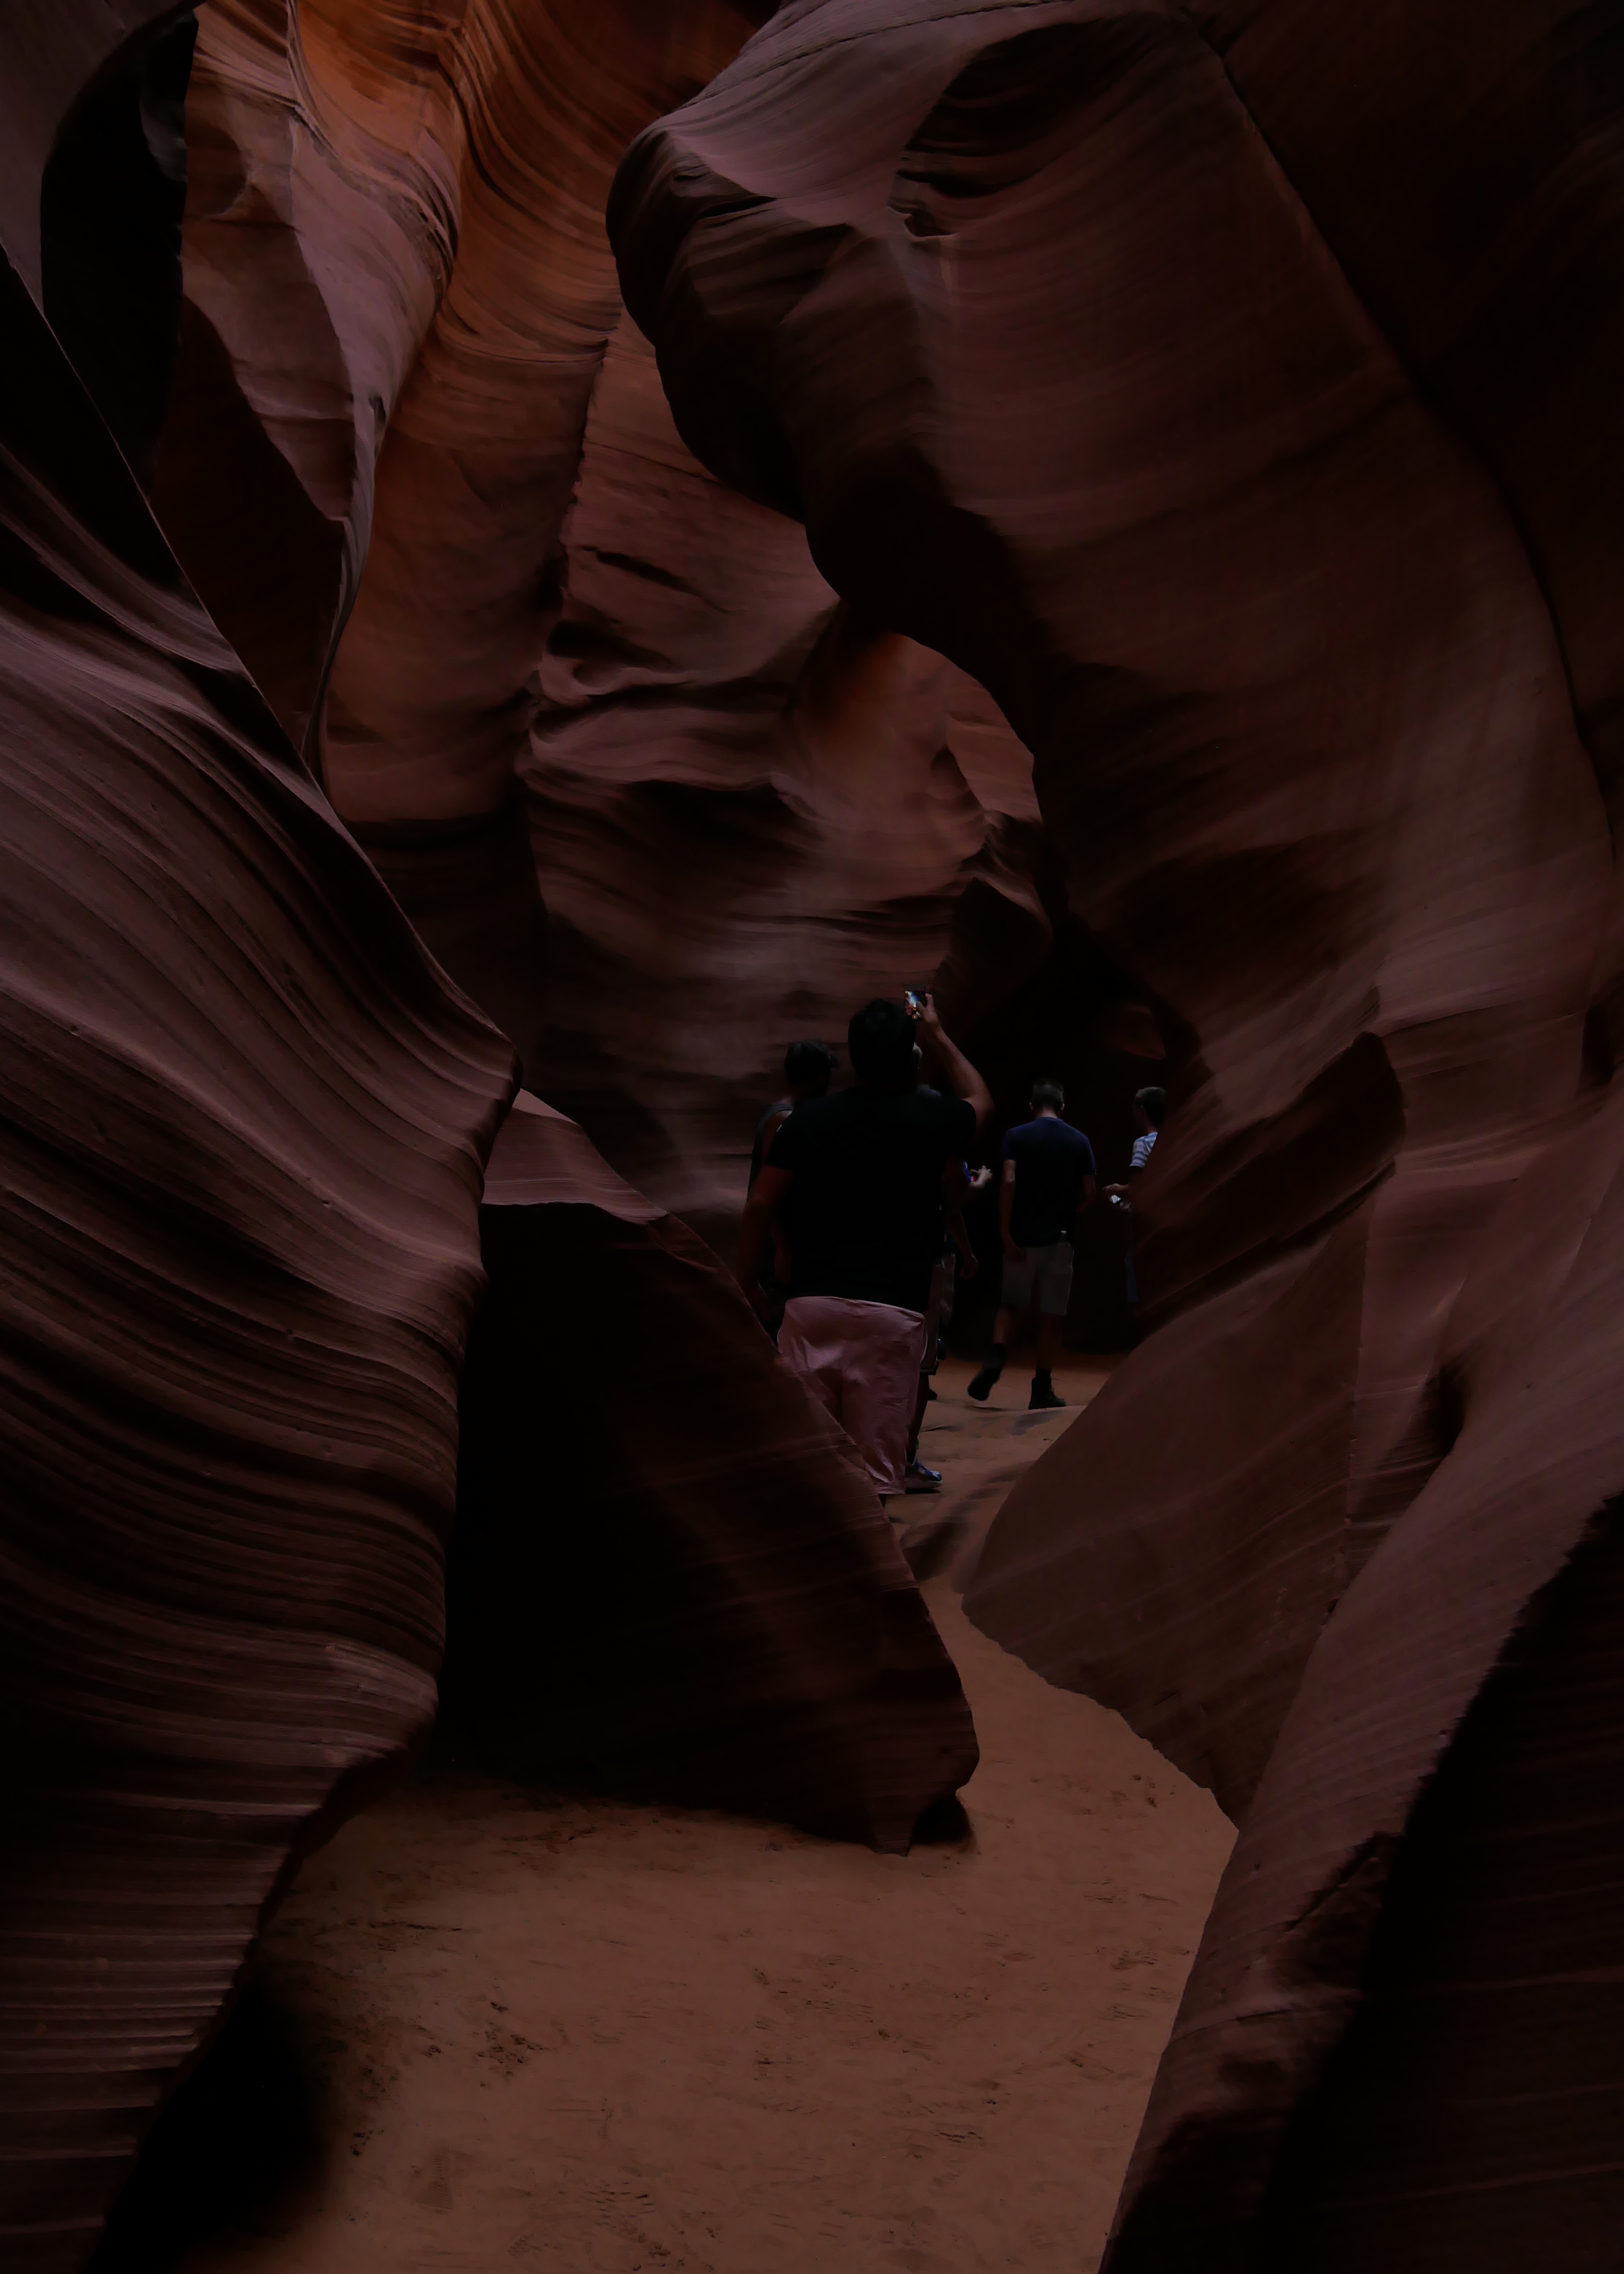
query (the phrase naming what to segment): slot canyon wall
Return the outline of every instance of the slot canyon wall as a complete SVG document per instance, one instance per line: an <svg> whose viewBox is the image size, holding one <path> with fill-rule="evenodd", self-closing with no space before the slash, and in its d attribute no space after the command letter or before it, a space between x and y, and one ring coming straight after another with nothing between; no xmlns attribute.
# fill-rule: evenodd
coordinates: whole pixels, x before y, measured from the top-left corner
<svg viewBox="0 0 1624 2274"><path fill-rule="evenodd" d="M1603 2267L1620 2218L1617 1941L1605 1914L1624 1856L1613 1584L1624 1438L1616 1294L1624 1224L1616 825L1619 519L1620 44L1610 17L1562 5L1342 11L1303 4L930 7L817 0L786 10L710 88L633 147L610 207L624 286L689 445L747 493L804 516L818 567L842 595L973 673L1034 753L1035 790L1083 922L1167 1013L1175 1106L1146 1183L1139 1271L1149 1337L1001 1511L967 1602L985 1628L1052 1678L1102 1698L1219 1796L1243 1825L1140 2138L1108 2261L1112 2270L1349 2266Z"/></svg>
<svg viewBox="0 0 1624 2274"><path fill-rule="evenodd" d="M480 1167L513 1085L508 1046L447 984L309 781L250 681L178 573L122 458L13 269L0 267L0 730L5 807L0 1004L5 1037L4 1318L0 1683L9 1729L0 1908L0 2250L21 2270L81 2265L161 2091L211 2031L267 1909L295 1862L431 1726L441 1629L440 1558L455 1485L457 1374L477 1294Z"/></svg>
<svg viewBox="0 0 1624 2274"><path fill-rule="evenodd" d="M556 596L545 595L594 374L620 308L600 211L613 165L634 128L703 81L748 27L726 11L628 10L620 61L646 74L620 111L542 9L514 24L470 7L401 45L387 11L99 4L8 26L0 84L0 692L6 799L0 1005L6 1032L3 1546L7 1834L0 1878L0 2231L7 2265L41 2274L84 2265L157 2107L207 2047L298 1858L403 1762L433 1721L448 1619L447 1722L459 1749L782 1815L894 1849L974 1767L975 1739L957 1678L890 1533L845 1452L694 1236L610 1171L571 1122L522 1097L511 1046L430 953L359 847L326 792L399 765L407 852L456 860L507 801ZM613 1385L583 1375L559 1289L583 1271L661 1344L690 1348L606 1461L562 1449ZM498 1020L525 1043L540 910L530 855L506 903L475 860L427 909L485 954ZM593 172L541 182L518 242L511 182L481 211L492 154L528 143L545 175L572 147L543 96L599 139ZM389 490L374 463L387 428L406 471ZM513 1629L511 1590L522 1577L534 1617Z"/></svg>
<svg viewBox="0 0 1624 2274"><path fill-rule="evenodd" d="M979 688L937 654L843 605L815 568L799 522L732 491L698 463L675 433L646 343L625 316L602 213L621 152L638 129L716 74L752 28L752 11L715 4L622 5L587 23L564 7L453 8L404 41L388 11L345 0L220 0L203 11L186 109L189 161L180 356L155 463L154 504L196 583L437 958L514 1041L530 1079L586 1126L621 1172L721 1241L736 1218L754 1118L776 1090L784 1043L803 1031L839 1039L857 1002L942 971L951 1015L983 1019L1043 965L1065 905L1030 783L1030 759ZM242 546L243 493L222 497L214 470L229 456L274 544Z"/></svg>
<svg viewBox="0 0 1624 2274"><path fill-rule="evenodd" d="M865 1496L684 1224L722 1236L786 1032L838 1032L853 999L936 971L960 1034L1022 1081L1021 1005L1059 1010L1117 1105L1166 1043L1175 1103L1141 1210L1144 1344L1005 1507L969 1599L981 1623L1051 1678L1113 1704L1243 1822L1123 2197L1111 2270L1529 2265L1611 2266L1622 2076L1613 1893L1624 1867L1618 1615L1624 898L1617 883L1620 41L1607 11L1544 0L1340 11L1315 0L1148 6L800 0L778 13L721 4L355 0L72 1L3 35L0 235L10 260L4 357L7 1104L6 1660L15 1841L0 1886L10 2022L0 2231L29 2270L81 2266L153 2108L206 2041L293 1859L422 1735L433 1711L450 1538L447 1714L467 1741L898 1841L974 1761L958 1683ZM587 1275L695 1357L602 1473L573 1457L537 1528L534 1419L604 1395L536 1286ZM520 1575L551 1588L545 1675L481 1651ZM591 1552L611 1524L641 1541L662 1585ZM758 1715L779 1734L776 1781L737 1736Z"/></svg>

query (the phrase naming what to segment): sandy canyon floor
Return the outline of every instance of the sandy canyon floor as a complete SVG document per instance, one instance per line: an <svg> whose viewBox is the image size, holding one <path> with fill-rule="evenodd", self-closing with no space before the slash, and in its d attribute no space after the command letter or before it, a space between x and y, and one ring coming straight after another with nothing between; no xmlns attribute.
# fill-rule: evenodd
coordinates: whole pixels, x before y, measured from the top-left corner
<svg viewBox="0 0 1624 2274"><path fill-rule="evenodd" d="M983 1758L965 1795L971 1836L896 1858L720 1814L564 1799L513 1787L426 1780L354 1822L308 1864L269 1932L257 1988L299 2044L312 2151L259 2202L168 2262L192 2274L632 2274L654 2268L709 2274L1086 2270L1094 2268L1148 2089L1232 1834L1218 1809L1109 1712L1047 1685L967 1624L955 1587L1008 1485L1104 1380L1102 1368L1073 1359L1060 1382L1070 1412L1027 1416L1025 1372L1012 1368L991 1408L969 1404L966 1365L945 1368L923 1452L949 1479L940 1500L910 1502L912 1550L974 1710Z"/></svg>

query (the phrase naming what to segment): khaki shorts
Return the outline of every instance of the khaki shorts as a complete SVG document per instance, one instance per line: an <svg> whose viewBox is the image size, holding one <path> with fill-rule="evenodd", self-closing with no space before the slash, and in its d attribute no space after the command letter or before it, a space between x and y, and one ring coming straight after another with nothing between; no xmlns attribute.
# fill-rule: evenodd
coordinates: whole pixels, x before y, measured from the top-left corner
<svg viewBox="0 0 1624 2274"><path fill-rule="evenodd" d="M1071 1241L1064 1239L1046 1246L1027 1248L1019 1262L1004 1254L1001 1306L1018 1311L1034 1306L1044 1316L1064 1316L1068 1310L1073 1274L1074 1252Z"/></svg>
<svg viewBox="0 0 1624 2274"><path fill-rule="evenodd" d="M918 1398L924 1321L920 1314L877 1303L828 1298L793 1298L787 1302L778 1339L779 1354L842 1427L856 1449L877 1493L883 1497L904 1491L908 1434Z"/></svg>

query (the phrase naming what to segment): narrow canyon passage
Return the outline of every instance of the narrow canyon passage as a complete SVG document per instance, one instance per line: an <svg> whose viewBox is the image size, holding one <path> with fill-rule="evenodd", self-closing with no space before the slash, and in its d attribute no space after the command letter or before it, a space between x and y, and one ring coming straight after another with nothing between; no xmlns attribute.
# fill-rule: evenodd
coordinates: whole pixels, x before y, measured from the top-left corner
<svg viewBox="0 0 1624 2274"><path fill-rule="evenodd" d="M171 2262L195 2274L403 2274L515 2265L560 2274L897 2268L921 2274L1094 2268L1154 2074L1232 1834L1217 1806L1103 1708L1047 1685L965 1621L953 1582L1006 1489L1105 1377L1100 1367L1072 1359L1058 1380L1071 1412L1029 1417L1018 1363L987 1410L966 1400L967 1365L945 1367L923 1449L951 1483L941 1502L914 1501L932 1608L962 1673L981 1738L981 1767L964 1793L972 1835L898 1858L718 1813L622 1805L434 1775L357 1818L309 1863L267 1936L257 1979L302 2081L309 2150L297 2172Z"/></svg>
<svg viewBox="0 0 1624 2274"><path fill-rule="evenodd" d="M1027 2274L1620 2274L1624 2251L1624 0L1341 7L1315 0L38 0L0 15L0 1678L9 1742L0 1856L0 2274L1003 2270ZM879 1511L944 1235L960 1253L955 1339L977 1350L1030 1303L1102 1359L1060 1368L1068 1410L1028 1412L1029 1351L981 1407L950 1367L921 1444L948 1489ZM754 1316L765 1277L786 1291L782 1354Z"/></svg>

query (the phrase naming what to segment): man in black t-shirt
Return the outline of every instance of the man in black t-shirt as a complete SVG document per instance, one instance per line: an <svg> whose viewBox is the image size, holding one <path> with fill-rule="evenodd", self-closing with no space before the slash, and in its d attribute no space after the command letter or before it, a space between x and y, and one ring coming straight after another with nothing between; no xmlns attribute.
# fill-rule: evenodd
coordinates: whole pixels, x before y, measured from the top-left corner
<svg viewBox="0 0 1624 2274"><path fill-rule="evenodd" d="M946 1036L929 995L915 1015L896 1002L873 1000L850 1021L848 1046L856 1087L801 1105L781 1126L753 1188L741 1228L736 1276L751 1299L761 1242L780 1211L791 1256L791 1290L779 1337L779 1352L851 1436L881 1497L903 1492L907 1433L918 1395L925 1314L942 1242L944 1197L957 1198L963 1183L962 1163L991 1111L991 1099L979 1075ZM941 1059L953 1097L916 1089L919 1036Z"/></svg>
<svg viewBox="0 0 1624 2274"><path fill-rule="evenodd" d="M998 1212L1004 1254L1002 1303L995 1321L995 1339L984 1367L967 1387L971 1397L984 1401L999 1378L1016 1316L1029 1306L1039 1313L1036 1360L1028 1410L1052 1410L1065 1404L1054 1391L1051 1374L1070 1299L1073 1264L1071 1236L1075 1217L1095 1196L1095 1161L1089 1141L1061 1118L1064 1092L1056 1081L1035 1082L1029 1097L1034 1118L1006 1133Z"/></svg>

